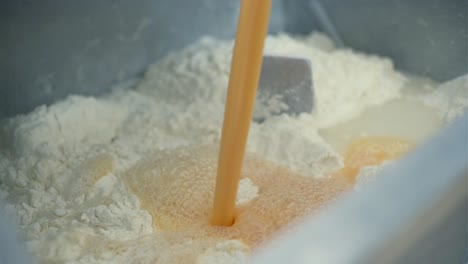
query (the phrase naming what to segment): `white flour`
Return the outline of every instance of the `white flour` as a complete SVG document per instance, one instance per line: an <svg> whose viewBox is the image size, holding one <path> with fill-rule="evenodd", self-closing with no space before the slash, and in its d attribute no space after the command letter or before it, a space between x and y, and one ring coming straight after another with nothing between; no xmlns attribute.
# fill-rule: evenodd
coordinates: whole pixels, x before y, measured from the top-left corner
<svg viewBox="0 0 468 264"><path fill-rule="evenodd" d="M443 115L445 121L449 122L462 115L462 114L468 107L468 75L464 75L441 85L437 90L422 97L423 102L433 107L438 108Z"/></svg>
<svg viewBox="0 0 468 264"><path fill-rule="evenodd" d="M122 172L151 151L183 145L217 142L220 134L230 62L232 42L205 38L185 49L169 55L151 67L135 90L117 90L103 98L72 96L49 107L42 106L31 113L4 121L0 128L0 200L19 226L30 251L44 263L129 263L134 253L149 245L142 242L134 247L130 246L135 240L158 231L152 229L150 213L141 209L138 199L127 191L120 178ZM324 35L315 34L308 37L294 38L284 35L267 38L266 53L302 56L310 58L313 64L313 74L317 105L314 114L303 114L299 117L277 116L269 118L261 124L253 123L247 148L275 162L291 167L306 176L321 177L342 166L342 157L332 149L318 133L319 129L329 127L353 118L368 107L399 97L406 78L394 70L391 61L381 57L365 55L348 50L337 50ZM221 241L216 247L200 252L199 263L241 263L250 249L238 241ZM257 196L258 190L251 182L245 181L240 184L238 203L245 202ZM161 239L160 253L163 259L170 259L170 249L187 245L169 245ZM129 243L119 256L109 245L114 243Z"/></svg>

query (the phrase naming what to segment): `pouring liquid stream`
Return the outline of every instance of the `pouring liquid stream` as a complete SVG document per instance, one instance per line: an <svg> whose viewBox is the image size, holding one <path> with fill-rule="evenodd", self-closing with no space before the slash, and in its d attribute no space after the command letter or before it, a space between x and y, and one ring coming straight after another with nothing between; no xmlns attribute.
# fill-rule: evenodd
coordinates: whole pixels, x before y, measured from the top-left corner
<svg viewBox="0 0 468 264"><path fill-rule="evenodd" d="M268 24L271 7L271 0L242 0L235 43L234 48L226 102L217 173L212 222L213 225L230 226L235 222L235 201L237 193L251 119L253 114L253 110L262 62L264 42L267 34Z"/></svg>

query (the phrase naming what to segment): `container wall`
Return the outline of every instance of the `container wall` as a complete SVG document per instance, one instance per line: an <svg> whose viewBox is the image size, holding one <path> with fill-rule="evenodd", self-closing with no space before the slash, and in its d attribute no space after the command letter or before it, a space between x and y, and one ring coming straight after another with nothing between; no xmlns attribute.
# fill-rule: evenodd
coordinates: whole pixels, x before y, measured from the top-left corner
<svg viewBox="0 0 468 264"><path fill-rule="evenodd" d="M189 0L132 0L75 1L69 0L22 1L6 0L0 4L0 92L0 118L30 111L38 105L51 103L70 94L94 95L103 93L110 85L137 76L151 62L172 50L180 48L194 41L203 35L234 37L239 1ZM365 51L389 56L395 59L397 67L411 73L422 74L440 80L446 80L467 72L467 18L468 2L464 0L409 0L405 1L363 0L299 0L292 1L275 0L270 27L271 34L282 31L298 34L303 34L318 30L334 33L347 45ZM336 26L336 32L329 31Z"/></svg>

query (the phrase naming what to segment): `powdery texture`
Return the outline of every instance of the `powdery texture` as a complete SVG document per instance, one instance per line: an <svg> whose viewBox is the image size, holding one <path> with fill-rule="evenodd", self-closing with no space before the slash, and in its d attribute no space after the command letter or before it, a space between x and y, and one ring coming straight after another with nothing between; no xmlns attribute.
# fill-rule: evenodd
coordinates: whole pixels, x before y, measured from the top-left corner
<svg viewBox="0 0 468 264"><path fill-rule="evenodd" d="M140 199L143 208L147 209L153 216L153 226L165 234L180 235L184 240L189 239L193 240L195 245L200 240L205 243L227 240L239 240L253 248L271 237L276 233L306 215L316 211L351 187L351 183L343 178L316 179L306 178L294 173L287 169L269 163L250 155L246 157L241 177L250 179L258 188L260 195L239 207L234 224L229 227L211 226L210 222L216 175L217 148L210 146L198 146L181 148L156 153L139 162L125 174L125 181L130 190Z"/></svg>
<svg viewBox="0 0 468 264"><path fill-rule="evenodd" d="M169 254L174 249L192 251L194 246L188 242L171 244L167 242L177 238L163 236L152 228L152 218L148 211L142 209L138 198L127 191L122 180L122 174L144 157L157 150L196 144L219 142L233 41L205 38L185 49L169 55L149 68L136 90L117 90L105 97L99 98L72 96L49 107L41 106L29 114L2 121L0 125L0 198L4 208L17 223L30 251L43 263L128 263L139 260L144 263L146 250L160 252L160 263L178 260L179 256ZM247 149L260 156L311 177L321 177L342 166L342 159L318 134L318 129L348 120L370 105L378 104L399 96L405 78L394 70L389 59L356 53L349 50L339 50L323 35L314 34L308 37L295 38L284 35L267 38L266 52L302 56L312 59L316 106L313 114L306 113L298 117L283 115L270 118L261 124L253 124ZM200 259L206 261L221 258L229 246L216 246L200 245L198 253L205 252ZM256 187L243 182L238 196L249 200L256 196ZM241 261L241 252L249 252L237 246L232 256Z"/></svg>
<svg viewBox="0 0 468 264"><path fill-rule="evenodd" d="M329 127L354 117L367 107L385 102L400 96L400 91L406 82L406 78L394 70L393 65L389 59L357 53L350 50L335 49L333 45L324 35L314 34L308 37L296 38L284 35L267 38L265 52L273 54L305 57L312 61L314 89L316 97L313 115L306 113L299 117L292 117L284 115L267 120L264 124L252 124L251 135L248 146L249 151L259 154L276 163L287 166L296 171L309 176L320 177L342 166L342 160L323 140L317 133L317 129ZM178 107L179 111L169 122L169 127L185 127L177 131L187 131L195 141L205 143L216 142L220 136L233 41L222 41L207 37L195 44L168 56L150 67L137 89L144 94L151 95L158 104ZM265 109L261 109L256 105L256 113L263 113ZM294 140L291 145L287 139ZM322 166L323 161L327 166Z"/></svg>
<svg viewBox="0 0 468 264"><path fill-rule="evenodd" d="M1 129L2 137L7 139L6 150L0 153L0 189L4 195L5 209L16 222L23 233L30 251L44 263L52 261L62 263L82 258L91 244L107 239L124 240L133 239L142 235L152 233L151 218L147 211L141 210L138 199L126 191L122 183L115 175L115 158L107 148L117 133L117 129L126 117L127 112L118 103L103 99L72 97L50 107L41 107L29 115L21 116L4 122Z"/></svg>
<svg viewBox="0 0 468 264"><path fill-rule="evenodd" d="M468 107L468 75L465 75L458 78L443 84L439 88L428 94L422 97L423 101L430 106L438 108L443 115L444 120L449 123L456 118L462 116L463 113L467 111Z"/></svg>

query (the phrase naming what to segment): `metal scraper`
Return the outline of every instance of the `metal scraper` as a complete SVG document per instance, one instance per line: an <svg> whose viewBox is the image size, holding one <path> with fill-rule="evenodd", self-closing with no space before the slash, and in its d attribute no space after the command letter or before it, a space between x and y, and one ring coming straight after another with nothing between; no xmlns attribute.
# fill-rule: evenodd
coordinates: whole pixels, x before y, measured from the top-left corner
<svg viewBox="0 0 468 264"><path fill-rule="evenodd" d="M312 73L310 60L303 58L298 58L283 56L264 56L258 90L254 114L254 120L258 122L262 122L269 116L285 113L293 116L302 113L309 113L312 111L314 98L312 78Z"/></svg>

